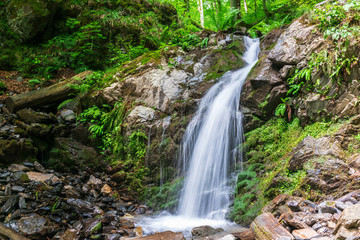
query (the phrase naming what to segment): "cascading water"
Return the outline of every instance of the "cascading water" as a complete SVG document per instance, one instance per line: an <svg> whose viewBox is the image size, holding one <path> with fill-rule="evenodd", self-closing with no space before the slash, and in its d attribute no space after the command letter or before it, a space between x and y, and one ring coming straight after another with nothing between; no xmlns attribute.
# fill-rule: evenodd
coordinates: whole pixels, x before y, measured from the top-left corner
<svg viewBox="0 0 360 240"><path fill-rule="evenodd" d="M214 227L218 227L228 223L225 218L230 202L231 187L229 183L231 173L235 169L235 165L241 155L238 151L238 147L241 143L243 137L242 130L242 114L240 110L240 96L243 84L247 76L257 60L257 56L259 52L259 39L244 38L246 49L243 58L246 63L246 66L236 71L227 73L210 89L202 99L196 114L187 128L183 139L181 159L184 173L186 172L184 187L182 191L177 216L164 216L146 221L138 225L143 226L144 231L163 231L167 230L180 231L188 230L195 226L206 225L211 225Z"/></svg>

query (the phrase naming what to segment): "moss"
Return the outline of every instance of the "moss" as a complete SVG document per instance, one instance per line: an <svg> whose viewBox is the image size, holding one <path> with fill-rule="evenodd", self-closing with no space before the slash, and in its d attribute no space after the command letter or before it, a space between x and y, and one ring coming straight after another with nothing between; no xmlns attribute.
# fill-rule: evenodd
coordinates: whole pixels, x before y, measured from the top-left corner
<svg viewBox="0 0 360 240"><path fill-rule="evenodd" d="M338 131L340 127L348 122L319 122L306 126L305 128L301 127L299 119L296 118L290 122L280 118L274 118L255 130L249 132L245 134L246 140L244 144L247 161L244 165L246 170L238 175L236 190L236 196L232 210L230 215L232 219L240 223L249 224L257 214L262 207L275 196L281 193L292 194L296 192L303 192L305 195L307 190L304 184L304 180L306 176L306 171L313 168L310 163L325 161L321 158L317 159L313 159L303 170L292 172L287 169L289 159L288 155L296 145L308 135L317 138L333 134ZM313 190L308 193L314 195Z"/></svg>
<svg viewBox="0 0 360 240"><path fill-rule="evenodd" d="M142 199L146 202L144 203L155 210L165 209L170 211L174 211L178 203L179 198L178 197L179 191L181 190L183 183L183 178L180 178L176 179L171 182L165 183L163 186L155 187L148 188L144 193L142 197Z"/></svg>

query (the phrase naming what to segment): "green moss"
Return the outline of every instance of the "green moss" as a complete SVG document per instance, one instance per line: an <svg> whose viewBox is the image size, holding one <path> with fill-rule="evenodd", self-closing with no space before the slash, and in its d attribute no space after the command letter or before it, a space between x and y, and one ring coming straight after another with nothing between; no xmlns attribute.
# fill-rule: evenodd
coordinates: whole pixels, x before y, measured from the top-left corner
<svg viewBox="0 0 360 240"><path fill-rule="evenodd" d="M303 170L292 172L287 169L289 159L288 155L296 145L308 135L318 138L336 133L346 122L319 122L309 125L304 128L301 127L299 119L295 118L293 121L289 122L281 118L274 118L269 121L258 128L245 134L246 139L244 146L246 153L247 161L244 166L246 170L238 175L236 190L236 197L234 201L234 205L230 215L232 219L240 223L249 224L265 204L277 195L281 193L291 194L298 190L302 191L303 181L306 176L306 170L314 168L310 163L305 166ZM312 161L325 161L320 158Z"/></svg>
<svg viewBox="0 0 360 240"><path fill-rule="evenodd" d="M183 178L179 178L177 179L176 179L171 182L166 183L162 186L152 187L147 189L144 193L142 197L143 201L145 201L145 204L154 209L154 210L158 210L165 209L170 211L174 211L178 203L179 198L178 197L179 191L181 190L183 183Z"/></svg>

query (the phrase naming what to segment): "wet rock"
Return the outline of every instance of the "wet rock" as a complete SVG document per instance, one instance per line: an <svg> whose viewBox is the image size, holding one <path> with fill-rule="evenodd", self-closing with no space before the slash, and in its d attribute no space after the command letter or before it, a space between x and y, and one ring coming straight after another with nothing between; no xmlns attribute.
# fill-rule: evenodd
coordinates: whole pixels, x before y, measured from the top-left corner
<svg viewBox="0 0 360 240"><path fill-rule="evenodd" d="M18 195L11 195L10 197L1 208L0 211L0 213L4 213L8 214L9 213L13 210L14 210L18 203L19 198Z"/></svg>
<svg viewBox="0 0 360 240"><path fill-rule="evenodd" d="M133 229L135 226L133 221L128 219L129 218L121 218L120 221L122 227L128 229Z"/></svg>
<svg viewBox="0 0 360 240"><path fill-rule="evenodd" d="M120 239L121 235L116 233L114 234L105 234L105 240L116 240Z"/></svg>
<svg viewBox="0 0 360 240"><path fill-rule="evenodd" d="M142 237L136 238L134 239L141 240L160 240L158 239L165 240L185 240L184 235L181 233L176 233L171 231L167 231L165 232L157 233L155 234Z"/></svg>
<svg viewBox="0 0 360 240"><path fill-rule="evenodd" d="M309 239L314 238L319 236L319 235L316 231L311 228L307 228L305 229L294 230L292 233L292 234L295 238L300 240L301 239Z"/></svg>
<svg viewBox="0 0 360 240"><path fill-rule="evenodd" d="M241 232L235 233L231 233L236 237L238 238L236 239L245 240L255 240L255 237L253 233L249 228L248 230L246 230Z"/></svg>
<svg viewBox="0 0 360 240"><path fill-rule="evenodd" d="M67 109L63 109L62 111L61 109L60 115L64 120L68 122L72 122L76 121L76 115L73 110Z"/></svg>
<svg viewBox="0 0 360 240"><path fill-rule="evenodd" d="M193 237L193 239L200 239L207 236L213 235L217 233L223 232L224 230L220 228L216 229L215 229L210 226L199 226L201 227L196 227L191 230L191 233Z"/></svg>
<svg viewBox="0 0 360 240"><path fill-rule="evenodd" d="M47 229L46 227L47 221L44 217L40 216L37 214L32 214L26 217L23 217L15 223L15 230L18 230L24 234L28 235L32 235L36 234L43 235L46 233Z"/></svg>
<svg viewBox="0 0 360 240"><path fill-rule="evenodd" d="M101 219L89 219L84 222L84 233L86 237L90 236L90 235L98 233L101 230L102 226Z"/></svg>
<svg viewBox="0 0 360 240"><path fill-rule="evenodd" d="M89 202L79 199L78 199L71 198L67 200L67 203L75 207L80 210L85 211L92 211L94 208L94 206Z"/></svg>

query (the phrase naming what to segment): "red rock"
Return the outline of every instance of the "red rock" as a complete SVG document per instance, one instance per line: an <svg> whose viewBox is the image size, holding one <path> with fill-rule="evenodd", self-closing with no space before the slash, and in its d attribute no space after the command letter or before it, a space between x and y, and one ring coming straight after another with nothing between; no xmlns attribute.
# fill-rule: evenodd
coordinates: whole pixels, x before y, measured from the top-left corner
<svg viewBox="0 0 360 240"><path fill-rule="evenodd" d="M171 231L167 231L165 232L158 233L151 235L150 235L143 237L136 238L134 239L149 240L185 240L184 235L181 233L176 233Z"/></svg>

